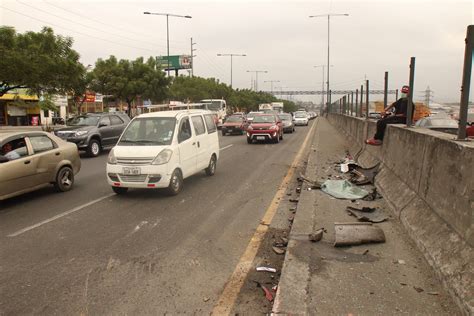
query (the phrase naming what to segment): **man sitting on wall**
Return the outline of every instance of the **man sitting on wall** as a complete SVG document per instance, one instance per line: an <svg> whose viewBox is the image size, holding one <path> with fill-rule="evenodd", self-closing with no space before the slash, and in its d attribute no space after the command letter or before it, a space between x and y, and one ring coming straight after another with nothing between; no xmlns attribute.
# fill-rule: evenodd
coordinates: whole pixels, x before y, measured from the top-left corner
<svg viewBox="0 0 474 316"><path fill-rule="evenodd" d="M370 145L381 145L383 141L385 131L388 124L406 124L407 115L408 107L408 99L407 95L409 91L409 86L403 86L401 90L401 98L384 109L383 117L377 121L377 127L376 132L373 138L366 140L366 143ZM388 112L394 108L395 109L394 113ZM414 112L414 105L413 103L412 116Z"/></svg>

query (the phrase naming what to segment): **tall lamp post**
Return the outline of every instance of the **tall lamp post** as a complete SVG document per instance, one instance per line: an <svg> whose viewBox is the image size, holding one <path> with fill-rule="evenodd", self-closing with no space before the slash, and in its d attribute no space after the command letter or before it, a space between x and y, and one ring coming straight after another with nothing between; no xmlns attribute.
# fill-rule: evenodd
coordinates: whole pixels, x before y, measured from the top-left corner
<svg viewBox="0 0 474 316"><path fill-rule="evenodd" d="M308 16L311 18L326 17L327 17L328 21L328 45L327 64L327 101L329 100L330 86L330 70L329 72L330 66L330 17L333 16L349 16L349 14L339 14L332 13L328 14L325 14Z"/></svg>
<svg viewBox="0 0 474 316"><path fill-rule="evenodd" d="M147 11L142 13L149 15L155 15L166 16L167 30L167 76L170 77L170 68L169 59L170 55L169 48L169 17L172 16L170 17L188 18L188 19L192 18L192 17L188 15L182 16L184 15L179 15L167 13L161 13L149 12Z"/></svg>
<svg viewBox="0 0 474 316"><path fill-rule="evenodd" d="M232 82L233 74L233 57L235 56L242 57L246 57L246 54L235 54L232 53L228 54L217 54L217 56L221 56L225 57L230 56L231 64L231 71L230 82L230 86L232 89L233 80Z"/></svg>
<svg viewBox="0 0 474 316"><path fill-rule="evenodd" d="M324 96L325 92L324 88L325 80L325 72L324 72L326 65L316 65L318 66L314 66L314 68L322 68L322 90L321 97L322 95L321 105L323 108L324 104ZM330 67L333 67L333 65L330 65Z"/></svg>
<svg viewBox="0 0 474 316"><path fill-rule="evenodd" d="M268 71L258 70L247 70L248 73L252 73L252 72L256 74L255 89L256 92L258 92L258 73L268 73Z"/></svg>
<svg viewBox="0 0 474 316"><path fill-rule="evenodd" d="M268 81L271 85L271 93L273 96L273 83L278 83L281 81L277 80L271 80L267 81L264 81L264 83L268 83Z"/></svg>

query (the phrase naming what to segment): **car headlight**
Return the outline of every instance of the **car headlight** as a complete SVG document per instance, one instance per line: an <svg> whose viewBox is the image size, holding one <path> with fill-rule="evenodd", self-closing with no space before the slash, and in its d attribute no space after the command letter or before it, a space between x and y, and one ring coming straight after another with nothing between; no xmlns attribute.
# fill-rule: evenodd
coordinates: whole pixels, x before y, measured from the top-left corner
<svg viewBox="0 0 474 316"><path fill-rule="evenodd" d="M117 164L117 160L114 154L114 149L112 148L109 153L108 158L108 164Z"/></svg>
<svg viewBox="0 0 474 316"><path fill-rule="evenodd" d="M80 136L84 135L88 133L88 131L76 131L74 135L77 137Z"/></svg>
<svg viewBox="0 0 474 316"><path fill-rule="evenodd" d="M156 156L157 157L153 160L152 165L159 165L163 164L168 163L172 156L173 151L169 149L164 149Z"/></svg>

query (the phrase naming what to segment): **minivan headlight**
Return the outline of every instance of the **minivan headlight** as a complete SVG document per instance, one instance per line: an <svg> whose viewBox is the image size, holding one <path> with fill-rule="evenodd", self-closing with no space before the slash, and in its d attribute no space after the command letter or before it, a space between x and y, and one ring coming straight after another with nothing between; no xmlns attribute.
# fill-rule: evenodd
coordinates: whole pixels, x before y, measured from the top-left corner
<svg viewBox="0 0 474 316"><path fill-rule="evenodd" d="M154 165L159 165L168 163L172 156L173 151L170 149L163 149L156 157L151 164Z"/></svg>
<svg viewBox="0 0 474 316"><path fill-rule="evenodd" d="M117 164L117 160L114 154L114 148L112 148L109 153L108 158L108 164Z"/></svg>

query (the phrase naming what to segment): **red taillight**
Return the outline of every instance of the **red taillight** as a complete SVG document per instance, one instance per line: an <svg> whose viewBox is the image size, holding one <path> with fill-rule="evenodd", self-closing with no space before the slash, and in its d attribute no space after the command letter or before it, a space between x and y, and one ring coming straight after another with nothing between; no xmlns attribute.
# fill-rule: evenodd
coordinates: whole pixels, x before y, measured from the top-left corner
<svg viewBox="0 0 474 316"><path fill-rule="evenodd" d="M155 184L149 184L146 186L151 187L155 187Z"/></svg>
<svg viewBox="0 0 474 316"><path fill-rule="evenodd" d="M113 185L115 186L119 186L122 185L118 182L114 182Z"/></svg>

